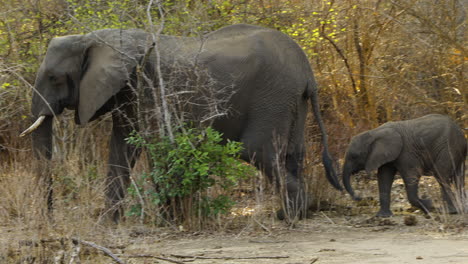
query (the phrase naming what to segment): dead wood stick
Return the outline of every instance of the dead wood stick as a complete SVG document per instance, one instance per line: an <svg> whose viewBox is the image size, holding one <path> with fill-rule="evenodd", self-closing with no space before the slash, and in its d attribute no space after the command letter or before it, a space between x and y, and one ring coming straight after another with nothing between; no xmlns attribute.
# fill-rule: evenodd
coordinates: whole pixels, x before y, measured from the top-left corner
<svg viewBox="0 0 468 264"><path fill-rule="evenodd" d="M134 255L129 255L125 257L130 258L153 258L169 262L179 264L185 264L185 262L183 262L176 260L168 258L162 257L163 256L158 256L150 254L138 254Z"/></svg>
<svg viewBox="0 0 468 264"><path fill-rule="evenodd" d="M334 221L321 211L321 213L331 224L336 225L336 223Z"/></svg>
<svg viewBox="0 0 468 264"><path fill-rule="evenodd" d="M99 250L103 252L110 257L116 262L120 264L125 264L125 262L121 260L107 248L96 244L92 242L83 240L75 239L77 238L72 238L72 242L76 244L80 243L84 245L92 247Z"/></svg>
<svg viewBox="0 0 468 264"><path fill-rule="evenodd" d="M242 257L233 257L227 256L215 257L197 256L185 255L171 254L172 257L182 258L199 259L222 259L226 260L243 259L278 259L289 258L289 256L262 256Z"/></svg>
<svg viewBox="0 0 468 264"><path fill-rule="evenodd" d="M268 241L254 240L250 240L247 242L252 243L289 243L289 241L282 240L276 241Z"/></svg>

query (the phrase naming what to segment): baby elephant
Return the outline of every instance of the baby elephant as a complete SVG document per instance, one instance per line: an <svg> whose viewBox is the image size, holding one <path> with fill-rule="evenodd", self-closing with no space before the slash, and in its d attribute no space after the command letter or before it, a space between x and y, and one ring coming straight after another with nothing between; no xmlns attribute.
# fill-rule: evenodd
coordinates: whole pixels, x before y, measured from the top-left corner
<svg viewBox="0 0 468 264"><path fill-rule="evenodd" d="M380 217L389 217L393 214L390 209L390 200L391 188L395 174L399 172L404 182L409 202L414 206L420 208L426 213L433 209L432 201L418 198L418 185L421 175L434 175L441 187L442 194L450 213L463 212L465 207L464 174L465 168L464 164L467 153L467 145L464 133L449 117L437 114L432 114L411 120L385 123L379 127L362 133L352 138L346 153L342 176L344 185L349 194L356 200L360 199L354 192L350 184L350 176L362 170L371 171L378 170L378 183L380 199L380 210L376 215Z"/></svg>

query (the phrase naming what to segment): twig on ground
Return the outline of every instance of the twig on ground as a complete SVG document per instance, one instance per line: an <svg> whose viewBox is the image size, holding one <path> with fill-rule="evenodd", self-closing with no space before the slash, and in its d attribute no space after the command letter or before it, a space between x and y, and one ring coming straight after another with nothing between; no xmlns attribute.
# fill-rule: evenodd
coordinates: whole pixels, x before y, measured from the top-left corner
<svg viewBox="0 0 468 264"><path fill-rule="evenodd" d="M264 225L256 219L255 218L254 216L253 219L262 229L263 229L269 233L270 236L272 234L271 230Z"/></svg>
<svg viewBox="0 0 468 264"><path fill-rule="evenodd" d="M227 256L213 257L201 256L181 255L175 254L171 254L172 257L182 258L197 259L222 259L226 260L243 259L278 259L289 258L289 256L262 256L242 257L233 257Z"/></svg>
<svg viewBox="0 0 468 264"><path fill-rule="evenodd" d="M129 255L125 257L130 258L153 258L169 262L179 264L185 264L185 262L183 262L176 260L160 256L158 256L150 254L139 254L135 255Z"/></svg>
<svg viewBox="0 0 468 264"><path fill-rule="evenodd" d="M110 257L116 262L120 264L125 264L125 262L120 259L107 248L96 244L92 242L83 240L80 240L76 238L72 238L73 243L77 244L80 243L84 245L92 247L99 250L103 252Z"/></svg>
<svg viewBox="0 0 468 264"><path fill-rule="evenodd" d="M331 224L336 225L336 223L325 214L322 212L321 213Z"/></svg>
<svg viewBox="0 0 468 264"><path fill-rule="evenodd" d="M253 240L249 240L249 243L288 243L290 242L285 240L273 241L267 241Z"/></svg>

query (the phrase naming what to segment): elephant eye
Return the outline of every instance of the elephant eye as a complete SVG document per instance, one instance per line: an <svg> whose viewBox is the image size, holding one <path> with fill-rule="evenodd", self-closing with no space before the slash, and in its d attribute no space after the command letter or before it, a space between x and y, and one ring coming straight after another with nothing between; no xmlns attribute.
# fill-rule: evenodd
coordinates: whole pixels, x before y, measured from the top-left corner
<svg viewBox="0 0 468 264"><path fill-rule="evenodd" d="M52 75L49 75L48 79L49 77L49 81L54 82L56 82L57 79L56 76Z"/></svg>

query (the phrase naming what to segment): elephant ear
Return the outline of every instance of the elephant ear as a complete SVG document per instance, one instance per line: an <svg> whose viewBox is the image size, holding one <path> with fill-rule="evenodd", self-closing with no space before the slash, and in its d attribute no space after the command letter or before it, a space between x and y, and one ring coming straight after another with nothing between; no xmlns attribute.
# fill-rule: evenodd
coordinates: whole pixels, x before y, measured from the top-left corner
<svg viewBox="0 0 468 264"><path fill-rule="evenodd" d="M133 60L110 47L103 44L95 43L88 48L87 53L84 72L80 82L78 111L80 124L87 124L94 115L110 98L121 90L126 84L132 71L136 64Z"/></svg>
<svg viewBox="0 0 468 264"><path fill-rule="evenodd" d="M369 153L367 159L365 168L368 173L379 168L381 166L398 158L403 146L403 144L401 136L398 132L388 126L387 128L378 128L370 133L374 139L373 143L370 146Z"/></svg>

